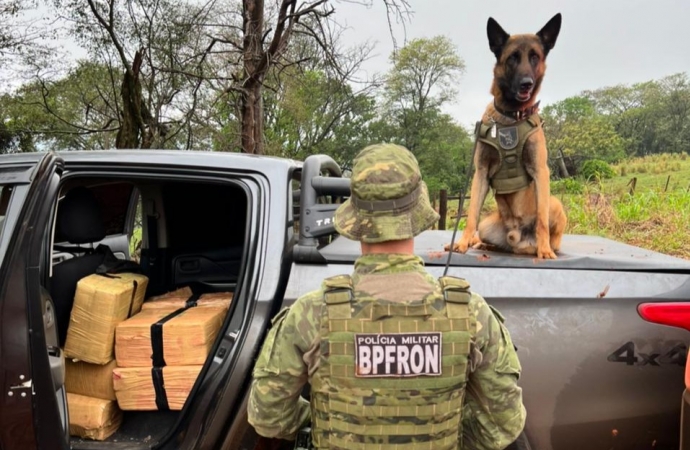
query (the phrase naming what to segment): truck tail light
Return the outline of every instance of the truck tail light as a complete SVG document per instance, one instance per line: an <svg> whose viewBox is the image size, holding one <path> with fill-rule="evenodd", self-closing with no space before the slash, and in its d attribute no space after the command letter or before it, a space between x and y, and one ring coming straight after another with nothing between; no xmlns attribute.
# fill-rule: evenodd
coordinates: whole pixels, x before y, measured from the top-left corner
<svg viewBox="0 0 690 450"><path fill-rule="evenodd" d="M665 302L661 303L643 303L638 306L638 314L645 320L651 322L685 329L690 331L690 303L686 302Z"/></svg>

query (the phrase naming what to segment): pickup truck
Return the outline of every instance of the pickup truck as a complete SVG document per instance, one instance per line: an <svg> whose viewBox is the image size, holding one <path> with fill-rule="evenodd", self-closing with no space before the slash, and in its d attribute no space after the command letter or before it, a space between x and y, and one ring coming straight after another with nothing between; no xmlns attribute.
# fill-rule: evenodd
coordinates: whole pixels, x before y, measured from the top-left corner
<svg viewBox="0 0 690 450"><path fill-rule="evenodd" d="M287 441L273 442L259 438L247 421L246 407L252 367L272 318L281 308L317 286L324 277L351 272L359 244L336 235L332 223L333 211L349 192L349 182L332 158L315 154L302 162L278 158L207 152L142 151L97 151L0 155L0 399L0 449L236 449L291 448ZM416 239L416 250L433 274L461 276L504 314L523 366L522 384L528 416L525 431L511 448L549 450L678 449L687 331L645 321L637 311L638 304L690 300L690 262L594 236L566 235L558 260L549 261L473 250L464 255L443 253L443 245L451 241L451 231L428 230ZM70 436L64 381L65 363L62 347L76 281L96 270L96 245L107 245L118 258L131 259L130 241L140 222L143 240L137 260L149 280L147 297L188 285L197 293L231 291L235 295L218 337L181 411L127 411L117 432L102 442Z"/></svg>

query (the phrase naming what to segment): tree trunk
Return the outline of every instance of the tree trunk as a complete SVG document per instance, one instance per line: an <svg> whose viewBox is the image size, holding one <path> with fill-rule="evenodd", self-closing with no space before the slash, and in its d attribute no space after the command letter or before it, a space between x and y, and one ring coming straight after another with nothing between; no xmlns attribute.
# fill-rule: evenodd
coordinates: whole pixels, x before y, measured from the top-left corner
<svg viewBox="0 0 690 450"><path fill-rule="evenodd" d="M116 138L115 147L119 149L135 149L139 147L140 137L140 130L133 112L135 108L134 104L136 101L136 94L132 92L134 86L136 86L136 81L133 80L134 76L131 71L126 70L124 74L121 88L122 106L122 111L120 111L120 126Z"/></svg>
<svg viewBox="0 0 690 450"><path fill-rule="evenodd" d="M241 144L242 152L249 153L260 154L264 154L263 137L263 108L261 86L261 82L251 82L245 83L244 90L241 96L240 103L241 125Z"/></svg>
<svg viewBox="0 0 690 450"><path fill-rule="evenodd" d="M569 178L570 176L564 161L564 155L562 149L559 149L559 154L560 156L558 160L559 167L561 174L560 174L562 178Z"/></svg>
<svg viewBox="0 0 690 450"><path fill-rule="evenodd" d="M147 108L143 103L141 91L142 91L139 75L143 58L141 52L137 52L134 57L131 70L129 68L125 68L121 90L122 103L121 120L120 128L117 134L115 148L123 149L150 148L152 141L152 128L150 125L150 114Z"/></svg>
<svg viewBox="0 0 690 450"><path fill-rule="evenodd" d="M264 31L264 0L243 0L243 13L244 29L243 50L244 74L245 78L243 83L240 101L241 127L241 151L247 153L264 154L263 142L263 118L262 85L265 71L258 70L264 54L262 39Z"/></svg>

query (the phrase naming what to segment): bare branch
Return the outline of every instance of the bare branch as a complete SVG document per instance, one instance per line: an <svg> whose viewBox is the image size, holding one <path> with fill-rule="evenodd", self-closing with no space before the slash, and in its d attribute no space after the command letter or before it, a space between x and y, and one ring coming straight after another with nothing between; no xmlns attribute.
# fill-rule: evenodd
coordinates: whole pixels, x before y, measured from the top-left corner
<svg viewBox="0 0 690 450"><path fill-rule="evenodd" d="M114 29L114 0L110 0L109 17L109 22L106 21L98 11L93 0L87 0L90 8L97 20L107 32L117 50L123 65L128 72L131 72L123 47L116 35Z"/></svg>

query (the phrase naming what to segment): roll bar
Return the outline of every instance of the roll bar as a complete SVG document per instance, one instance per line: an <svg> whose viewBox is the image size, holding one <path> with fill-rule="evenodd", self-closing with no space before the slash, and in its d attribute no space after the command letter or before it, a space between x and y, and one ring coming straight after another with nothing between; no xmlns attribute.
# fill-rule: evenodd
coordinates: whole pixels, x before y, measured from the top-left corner
<svg viewBox="0 0 690 450"><path fill-rule="evenodd" d="M334 214L340 203L317 203L318 197L322 196L341 197L350 197L350 180L342 177L341 169L335 161L328 155L319 154L306 157L302 167L300 190L293 195L299 198L299 233L298 242L293 249L293 256L296 261L305 262L326 262L318 251L318 238L335 233L333 218ZM322 176L324 171L330 176Z"/></svg>

